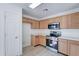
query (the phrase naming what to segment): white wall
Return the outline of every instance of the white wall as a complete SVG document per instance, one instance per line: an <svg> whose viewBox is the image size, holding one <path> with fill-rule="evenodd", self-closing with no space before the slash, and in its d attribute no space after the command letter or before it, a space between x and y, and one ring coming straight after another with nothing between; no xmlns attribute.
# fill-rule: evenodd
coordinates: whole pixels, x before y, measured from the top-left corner
<svg viewBox="0 0 79 59"><path fill-rule="evenodd" d="M24 23L23 22L22 29L22 35L23 33L22 37L23 36L22 40L22 44L23 48L31 45L31 24L27 23L28 24Z"/></svg>
<svg viewBox="0 0 79 59"><path fill-rule="evenodd" d="M10 4L0 4L0 12L2 12L3 11L3 13L0 13L0 27L1 29L0 29L0 57L1 55L5 55L5 53L6 52L5 49L7 48L5 47L5 29L4 29L5 28L4 26L5 24L4 21L5 21L5 16L7 11L9 11L11 9L13 12L15 9L17 10L15 12L17 12L18 14L17 17L14 17L14 18L17 18L18 17L19 18L19 25L20 25L20 27L19 27L20 29L19 29L18 33L19 32L19 37L18 38L19 38L19 52L18 53L20 55L22 54L22 47L21 46L22 46L22 35L21 32L22 32L22 27L21 26L22 26L22 8L17 7ZM2 16L4 19L2 19ZM2 22L1 20L3 20ZM12 9L12 8L14 8ZM1 10L3 10L1 11ZM20 10L18 11L18 10ZM19 11L21 11L19 12ZM13 9L14 9L14 10ZM10 16L9 16L10 17ZM12 51L12 50L11 51Z"/></svg>
<svg viewBox="0 0 79 59"><path fill-rule="evenodd" d="M4 40L5 39L4 34L4 14L2 10L0 10L0 56L1 56L5 55L5 51Z"/></svg>

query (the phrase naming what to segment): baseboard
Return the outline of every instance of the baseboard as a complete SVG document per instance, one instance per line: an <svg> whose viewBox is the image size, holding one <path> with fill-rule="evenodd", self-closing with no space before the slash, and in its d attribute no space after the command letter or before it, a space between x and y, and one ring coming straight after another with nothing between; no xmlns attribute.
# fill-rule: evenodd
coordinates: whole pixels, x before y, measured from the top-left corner
<svg viewBox="0 0 79 59"><path fill-rule="evenodd" d="M62 54L66 56L69 56L66 54L62 53L58 51L58 53Z"/></svg>

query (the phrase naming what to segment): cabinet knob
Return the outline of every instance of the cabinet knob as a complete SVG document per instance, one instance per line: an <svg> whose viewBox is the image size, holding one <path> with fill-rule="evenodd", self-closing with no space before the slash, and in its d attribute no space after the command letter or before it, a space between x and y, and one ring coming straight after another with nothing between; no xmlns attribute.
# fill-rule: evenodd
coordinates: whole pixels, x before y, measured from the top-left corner
<svg viewBox="0 0 79 59"><path fill-rule="evenodd" d="M15 39L18 39L18 36L16 36Z"/></svg>

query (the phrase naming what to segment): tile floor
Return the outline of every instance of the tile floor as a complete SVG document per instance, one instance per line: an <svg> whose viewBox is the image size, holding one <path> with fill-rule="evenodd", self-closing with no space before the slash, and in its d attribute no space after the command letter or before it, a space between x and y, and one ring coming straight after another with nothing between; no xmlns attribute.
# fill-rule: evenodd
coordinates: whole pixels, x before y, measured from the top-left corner
<svg viewBox="0 0 79 59"><path fill-rule="evenodd" d="M62 54L53 52L44 47L40 46L34 47L31 46L23 48L23 56L64 56Z"/></svg>

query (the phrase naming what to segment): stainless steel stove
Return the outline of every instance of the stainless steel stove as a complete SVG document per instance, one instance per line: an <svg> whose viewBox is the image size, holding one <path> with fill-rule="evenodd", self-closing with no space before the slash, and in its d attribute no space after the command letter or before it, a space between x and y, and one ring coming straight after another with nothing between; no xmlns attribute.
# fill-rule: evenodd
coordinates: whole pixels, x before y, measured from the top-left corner
<svg viewBox="0 0 79 59"><path fill-rule="evenodd" d="M52 51L57 52L58 50L58 37L61 35L55 31L53 33L52 31L48 37L47 35L46 42L46 47Z"/></svg>
<svg viewBox="0 0 79 59"><path fill-rule="evenodd" d="M50 37L52 36L48 37L47 36L46 43L47 48L57 52L58 48L58 41L57 37Z"/></svg>

